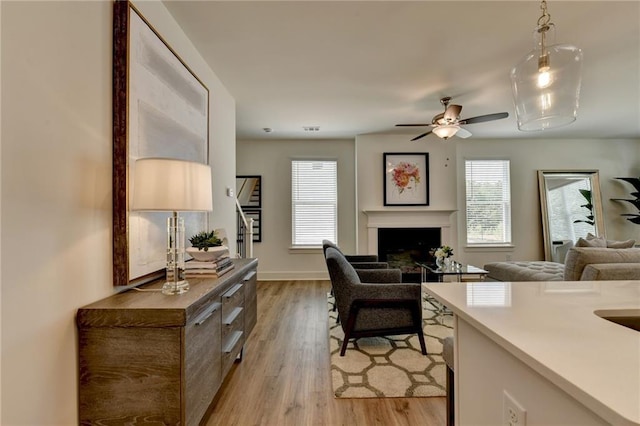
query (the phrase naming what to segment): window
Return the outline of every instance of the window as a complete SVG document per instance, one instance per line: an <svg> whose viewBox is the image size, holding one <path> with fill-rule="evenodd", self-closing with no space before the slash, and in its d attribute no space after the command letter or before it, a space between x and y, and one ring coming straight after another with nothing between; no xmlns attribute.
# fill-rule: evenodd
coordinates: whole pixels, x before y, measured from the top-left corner
<svg viewBox="0 0 640 426"><path fill-rule="evenodd" d="M466 197L466 213L467 245L502 245L511 243L510 177L510 160L465 160Z"/></svg>
<svg viewBox="0 0 640 426"><path fill-rule="evenodd" d="M337 243L337 162L333 160L292 160L292 246L320 246L324 238Z"/></svg>

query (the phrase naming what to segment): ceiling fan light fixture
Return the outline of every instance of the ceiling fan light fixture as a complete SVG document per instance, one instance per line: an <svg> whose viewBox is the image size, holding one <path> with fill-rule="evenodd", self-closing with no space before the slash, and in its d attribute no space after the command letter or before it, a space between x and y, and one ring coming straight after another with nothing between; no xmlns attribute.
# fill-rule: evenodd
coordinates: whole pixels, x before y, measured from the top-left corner
<svg viewBox="0 0 640 426"><path fill-rule="evenodd" d="M582 66L582 50L572 45L564 44L553 44L549 45L548 41L554 42L555 34L555 25L550 22L550 16L547 11L546 0L542 0L541 5L542 15L538 20L538 24L534 32L535 45L533 50L523 57L517 65L513 67L510 73L518 128L522 131L539 131L563 126L571 123L576 120L579 102Z"/></svg>
<svg viewBox="0 0 640 426"><path fill-rule="evenodd" d="M455 135L460 129L459 125L442 125L434 128L433 131L437 136L445 140L446 140Z"/></svg>

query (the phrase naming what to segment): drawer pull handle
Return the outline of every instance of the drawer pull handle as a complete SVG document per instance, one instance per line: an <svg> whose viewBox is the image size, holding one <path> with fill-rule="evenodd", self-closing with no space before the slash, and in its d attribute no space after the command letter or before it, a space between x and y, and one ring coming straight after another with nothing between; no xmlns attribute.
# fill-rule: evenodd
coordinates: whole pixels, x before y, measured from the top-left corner
<svg viewBox="0 0 640 426"><path fill-rule="evenodd" d="M227 353L231 353L234 348L238 342L239 342L243 335L243 331L235 331L230 337L222 349L222 352Z"/></svg>
<svg viewBox="0 0 640 426"><path fill-rule="evenodd" d="M223 297L228 298L230 298L234 296L236 292L240 290L243 286L244 285L239 283L235 285L232 288L224 294Z"/></svg>
<svg viewBox="0 0 640 426"><path fill-rule="evenodd" d="M252 271L245 275L245 277L243 279L244 282L251 280L256 274L256 271Z"/></svg>
<svg viewBox="0 0 640 426"><path fill-rule="evenodd" d="M195 324L196 326L201 325L210 317L214 314L213 313L221 307L220 303L217 302L213 304L212 303L211 307L197 318L196 317Z"/></svg>
<svg viewBox="0 0 640 426"><path fill-rule="evenodd" d="M233 310L223 321L224 325L229 326L233 324L233 323L243 311L243 308L239 307L237 307L233 309Z"/></svg>

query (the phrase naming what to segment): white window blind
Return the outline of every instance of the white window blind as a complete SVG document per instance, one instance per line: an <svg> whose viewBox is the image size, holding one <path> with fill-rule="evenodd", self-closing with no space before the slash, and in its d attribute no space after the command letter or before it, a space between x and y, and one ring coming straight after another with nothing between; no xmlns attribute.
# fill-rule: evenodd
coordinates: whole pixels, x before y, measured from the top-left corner
<svg viewBox="0 0 640 426"><path fill-rule="evenodd" d="M337 162L330 160L292 160L292 246L320 246L324 238L337 243Z"/></svg>
<svg viewBox="0 0 640 426"><path fill-rule="evenodd" d="M465 160L466 197L466 213L467 245L495 245L511 243L511 214L510 191L510 160Z"/></svg>

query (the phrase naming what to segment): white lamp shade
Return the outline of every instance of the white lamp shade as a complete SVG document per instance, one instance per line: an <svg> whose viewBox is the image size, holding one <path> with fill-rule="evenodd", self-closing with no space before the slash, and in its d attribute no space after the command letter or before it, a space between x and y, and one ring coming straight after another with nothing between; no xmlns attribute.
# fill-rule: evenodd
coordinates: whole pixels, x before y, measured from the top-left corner
<svg viewBox="0 0 640 426"><path fill-rule="evenodd" d="M210 166L200 163L175 159L159 158L143 158L135 162L132 184L133 190L131 209L138 211L212 211L212 194L211 171Z"/></svg>
<svg viewBox="0 0 640 426"><path fill-rule="evenodd" d="M435 127L433 131L437 136L446 140L447 139L453 136L457 133L460 128L458 125L440 125L442 126Z"/></svg>

